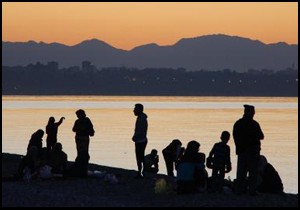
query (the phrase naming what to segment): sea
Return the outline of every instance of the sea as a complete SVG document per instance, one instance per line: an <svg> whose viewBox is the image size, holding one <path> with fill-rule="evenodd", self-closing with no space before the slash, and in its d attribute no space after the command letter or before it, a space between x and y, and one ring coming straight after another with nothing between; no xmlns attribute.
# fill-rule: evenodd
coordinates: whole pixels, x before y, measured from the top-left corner
<svg viewBox="0 0 300 210"><path fill-rule="evenodd" d="M180 139L185 148L189 141L196 140L201 144L200 151L208 155L214 144L220 140L221 132L226 130L232 133L234 122L243 116L243 104L250 104L255 106L256 112L254 119L259 122L265 135L261 145L261 152L278 172L283 182L285 193L298 193L298 97L184 97L162 96L2 96L2 152L25 155L28 142L32 133L39 129L45 130L49 117L54 116L57 122L61 117L65 117L65 121L60 126L58 130L58 141L62 143L63 149L68 155L68 161L74 161L76 156L75 135L72 128L76 119L75 112L79 109L84 109L94 125L95 135L91 138L89 150L91 163L133 170L137 169L134 150L134 144L131 139L134 131L136 117L133 113L134 104L141 102L144 106L144 111L148 116L148 143L146 149L146 154L150 153L152 149L157 149L159 157L159 173L166 174L166 168L161 151L174 139ZM237 159L232 135L228 143L231 149L232 171L225 176L232 180L236 178L236 171ZM46 146L45 137L42 146ZM207 169L210 176L212 170Z"/></svg>

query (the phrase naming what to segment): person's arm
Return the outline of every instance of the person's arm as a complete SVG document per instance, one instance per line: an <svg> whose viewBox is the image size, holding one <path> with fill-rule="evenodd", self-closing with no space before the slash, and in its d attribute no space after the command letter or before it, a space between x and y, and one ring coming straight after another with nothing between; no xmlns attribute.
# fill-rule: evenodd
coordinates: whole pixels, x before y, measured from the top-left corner
<svg viewBox="0 0 300 210"><path fill-rule="evenodd" d="M154 159L154 165L156 170L158 170L158 168L159 156L157 155Z"/></svg>
<svg viewBox="0 0 300 210"><path fill-rule="evenodd" d="M89 122L89 134L90 136L94 136L95 131L93 127L93 125L90 119L88 118L87 118Z"/></svg>
<svg viewBox="0 0 300 210"><path fill-rule="evenodd" d="M135 141L139 140L143 138L146 138L147 127L148 127L147 119L139 117L138 117L136 122L136 126L134 135L132 139L134 141Z"/></svg>
<svg viewBox="0 0 300 210"><path fill-rule="evenodd" d="M78 132L79 128L78 124L78 120L76 120L73 126L72 131L74 132Z"/></svg>
<svg viewBox="0 0 300 210"><path fill-rule="evenodd" d="M257 132L257 137L259 140L263 140L264 139L264 135L260 126L259 123L256 123L257 130L256 128Z"/></svg>
<svg viewBox="0 0 300 210"><path fill-rule="evenodd" d="M215 152L215 143L214 145L210 152L208 157L211 158L212 158Z"/></svg>
<svg viewBox="0 0 300 210"><path fill-rule="evenodd" d="M226 162L225 173L227 173L231 171L232 169L230 157L230 148L227 144L227 148L228 148L226 152L226 156L227 158Z"/></svg>
<svg viewBox="0 0 300 210"><path fill-rule="evenodd" d="M61 125L63 121L65 118L66 117L61 117L59 121L56 123L54 123L58 126Z"/></svg>

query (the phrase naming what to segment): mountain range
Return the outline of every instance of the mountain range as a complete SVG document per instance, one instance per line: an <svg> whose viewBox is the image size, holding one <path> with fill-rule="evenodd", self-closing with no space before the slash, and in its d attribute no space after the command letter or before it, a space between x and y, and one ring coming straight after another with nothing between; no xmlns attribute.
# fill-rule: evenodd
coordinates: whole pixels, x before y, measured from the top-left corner
<svg viewBox="0 0 300 210"><path fill-rule="evenodd" d="M173 45L167 46L160 46L156 44L148 44L136 47L129 51L115 48L103 41L95 39L87 40L73 46L69 46L58 43L52 43L48 44L43 42L38 43L34 41L22 42L8 42L2 41L2 66L12 66L33 64L37 62L46 63L50 61L57 61L61 67L80 66L82 61L89 61L98 68L109 67L150 68L184 68L189 71L200 70L216 70L231 69L240 72L244 72L250 69L255 69L259 70L264 69L281 70L289 67L298 68L298 44L290 45L282 42L271 44L266 44L260 41L236 36L231 36L220 34L214 35L207 35L194 38L183 38Z"/></svg>

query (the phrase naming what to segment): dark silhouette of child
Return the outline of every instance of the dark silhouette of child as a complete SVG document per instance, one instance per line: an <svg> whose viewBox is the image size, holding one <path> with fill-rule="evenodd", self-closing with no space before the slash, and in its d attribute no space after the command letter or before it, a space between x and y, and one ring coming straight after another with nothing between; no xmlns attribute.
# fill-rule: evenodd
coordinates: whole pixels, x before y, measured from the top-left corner
<svg viewBox="0 0 300 210"><path fill-rule="evenodd" d="M145 157L145 161L144 172L145 172L156 173L154 174L158 173L159 169L158 164L159 160L159 156L156 154L158 153L156 149L153 149L150 154L146 155Z"/></svg>
<svg viewBox="0 0 300 210"><path fill-rule="evenodd" d="M180 146L182 145L182 144L180 140L176 139L174 139L167 147L162 150L163 155L165 162L167 170L167 175L173 177L174 175L174 169L176 166L178 161L182 155L184 151L184 148Z"/></svg>
<svg viewBox="0 0 300 210"><path fill-rule="evenodd" d="M47 124L46 129L47 139L46 137L47 148L50 153L51 149L52 151L54 146L57 141L57 136L58 128L61 124L65 118L63 117L62 116L58 122L55 122L55 118L54 117L50 117Z"/></svg>
<svg viewBox="0 0 300 210"><path fill-rule="evenodd" d="M213 147L209 154L208 160L207 161L207 165L211 166L208 168L212 168L212 185L210 191L212 192L219 191L217 192L222 192L223 190L225 173L227 173L231 171L230 151L230 147L227 144L230 138L230 133L227 131L223 131L220 138L221 138L221 142L216 143Z"/></svg>

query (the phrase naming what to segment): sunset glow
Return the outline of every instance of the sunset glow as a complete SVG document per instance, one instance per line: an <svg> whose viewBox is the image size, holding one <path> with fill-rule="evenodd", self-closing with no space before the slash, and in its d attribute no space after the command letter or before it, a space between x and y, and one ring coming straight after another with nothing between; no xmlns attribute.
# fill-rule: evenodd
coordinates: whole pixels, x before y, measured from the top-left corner
<svg viewBox="0 0 300 210"><path fill-rule="evenodd" d="M172 45L182 38L188 38L211 34L220 34L234 35L262 41L266 43L285 42L292 44L298 44L298 3L242 3L195 2L191 3L157 3L150 2L134 3L100 3L22 3L2 2L2 41L26 41L30 40L41 41L48 43L57 42L69 45L74 45L84 40L94 38L102 40L115 47L128 50L136 46L151 43L156 43L160 45Z"/></svg>

